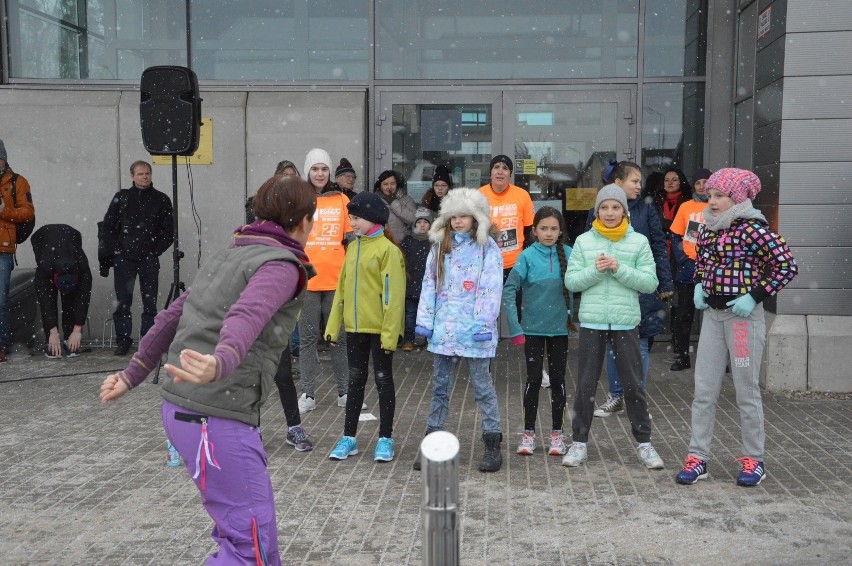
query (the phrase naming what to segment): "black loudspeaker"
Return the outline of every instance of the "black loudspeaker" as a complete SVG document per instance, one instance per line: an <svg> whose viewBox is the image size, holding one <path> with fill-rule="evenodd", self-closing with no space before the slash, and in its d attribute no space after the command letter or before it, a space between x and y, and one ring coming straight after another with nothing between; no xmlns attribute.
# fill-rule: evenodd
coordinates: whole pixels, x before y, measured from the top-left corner
<svg viewBox="0 0 852 566"><path fill-rule="evenodd" d="M146 69L142 74L141 81L140 119L143 143L147 151L153 155L191 155L198 149L201 120L201 101L196 74L189 68L177 66L154 66Z"/></svg>

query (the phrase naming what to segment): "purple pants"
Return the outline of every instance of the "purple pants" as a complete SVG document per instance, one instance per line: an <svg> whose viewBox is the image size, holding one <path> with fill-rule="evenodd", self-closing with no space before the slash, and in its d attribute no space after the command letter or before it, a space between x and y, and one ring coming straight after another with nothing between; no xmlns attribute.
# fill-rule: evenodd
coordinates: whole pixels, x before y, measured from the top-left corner
<svg viewBox="0 0 852 566"><path fill-rule="evenodd" d="M215 524L210 534L219 546L219 550L207 559L207 565L227 565L252 564L276 566L281 564L277 540L277 526L271 482L267 469L267 461L259 429L234 420L215 417L206 417L206 443L202 433L205 428L200 415L164 400L162 404L162 418L167 437L183 458L188 472L199 489L202 503Z"/></svg>

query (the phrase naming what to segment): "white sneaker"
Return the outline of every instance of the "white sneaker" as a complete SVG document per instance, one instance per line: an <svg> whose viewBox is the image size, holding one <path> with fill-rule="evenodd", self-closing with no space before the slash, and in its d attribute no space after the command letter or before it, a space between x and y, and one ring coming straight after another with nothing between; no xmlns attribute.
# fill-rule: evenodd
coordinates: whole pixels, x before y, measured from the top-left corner
<svg viewBox="0 0 852 566"><path fill-rule="evenodd" d="M298 405L300 413L304 414L315 409L316 409L316 402L313 397L309 397L304 393L298 398Z"/></svg>
<svg viewBox="0 0 852 566"><path fill-rule="evenodd" d="M578 466L583 462L587 460L587 447L586 443L578 442L573 442L568 449L567 453L562 460L562 465L570 467L574 467Z"/></svg>
<svg viewBox="0 0 852 566"><path fill-rule="evenodd" d="M542 370L542 374L543 374L542 378L541 387L544 388L550 388L551 386L550 379L549 375L546 370Z"/></svg>
<svg viewBox="0 0 852 566"><path fill-rule="evenodd" d="M664 462L650 443L640 443L636 450L640 461L649 469L664 469Z"/></svg>
<svg viewBox="0 0 852 566"><path fill-rule="evenodd" d="M339 395L337 399L337 403L338 407L345 408L347 402L348 394L343 394L345 395ZM368 409L366 403L362 403L361 411L364 411Z"/></svg>
<svg viewBox="0 0 852 566"><path fill-rule="evenodd" d="M518 445L517 453L523 455L532 455L534 452L536 447L535 430L527 430L522 433L521 443Z"/></svg>

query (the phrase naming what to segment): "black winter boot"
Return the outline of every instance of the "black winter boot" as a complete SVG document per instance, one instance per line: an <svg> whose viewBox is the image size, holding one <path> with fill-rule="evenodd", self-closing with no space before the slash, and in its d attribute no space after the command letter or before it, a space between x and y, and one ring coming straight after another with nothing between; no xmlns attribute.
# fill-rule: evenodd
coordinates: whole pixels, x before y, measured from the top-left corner
<svg viewBox="0 0 852 566"><path fill-rule="evenodd" d="M412 467L416 471L421 471L421 456L422 458L421 451L418 444L417 451L417 455ZM424 432L424 437L433 432L440 430L441 429L436 429L427 427L425 434Z"/></svg>
<svg viewBox="0 0 852 566"><path fill-rule="evenodd" d="M674 363L670 367L670 371L680 371L691 368L690 358L688 354L682 354L678 355Z"/></svg>
<svg viewBox="0 0 852 566"><path fill-rule="evenodd" d="M484 456L479 466L479 470L483 472L494 472L499 471L502 465L502 456L501 451L502 433L490 433L486 432L481 436L485 445L485 451Z"/></svg>

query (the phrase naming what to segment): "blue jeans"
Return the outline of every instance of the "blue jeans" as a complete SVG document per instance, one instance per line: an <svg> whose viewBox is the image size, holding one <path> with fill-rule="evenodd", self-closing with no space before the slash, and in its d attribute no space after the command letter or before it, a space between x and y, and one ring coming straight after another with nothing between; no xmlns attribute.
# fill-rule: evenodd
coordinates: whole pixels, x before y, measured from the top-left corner
<svg viewBox="0 0 852 566"><path fill-rule="evenodd" d="M463 359L467 362L469 373L474 386L475 398L480 410L482 422L482 428L485 433L500 432L500 416L496 393L490 372L491 358L463 358L434 354L434 367L432 384L433 390L430 413L427 423L428 429L443 430L448 416L449 401L458 362Z"/></svg>
<svg viewBox="0 0 852 566"><path fill-rule="evenodd" d="M11 282L11 274L14 267L14 254L4 253L0 253L0 347L9 347L11 344L10 301L9 297Z"/></svg>
<svg viewBox="0 0 852 566"><path fill-rule="evenodd" d="M158 257L148 258L138 261L125 260L119 256L116 260L114 271L114 287L116 295L117 305L113 317L117 343L121 345L130 345L133 340L131 336L132 328L131 309L136 278L138 276L140 284L140 291L143 308L140 327L140 339L153 326L155 317L157 313L157 305L159 274L160 263Z"/></svg>
<svg viewBox="0 0 852 566"><path fill-rule="evenodd" d="M419 302L419 298L405 298L405 310L404 329L403 342L415 343L415 333L416 319Z"/></svg>
<svg viewBox="0 0 852 566"><path fill-rule="evenodd" d="M623 387L619 379L615 358L610 344L607 342L606 351L606 361L610 395L614 397L624 397ZM642 368L641 388L646 391L648 369L649 367L649 337L640 337L639 340Z"/></svg>

